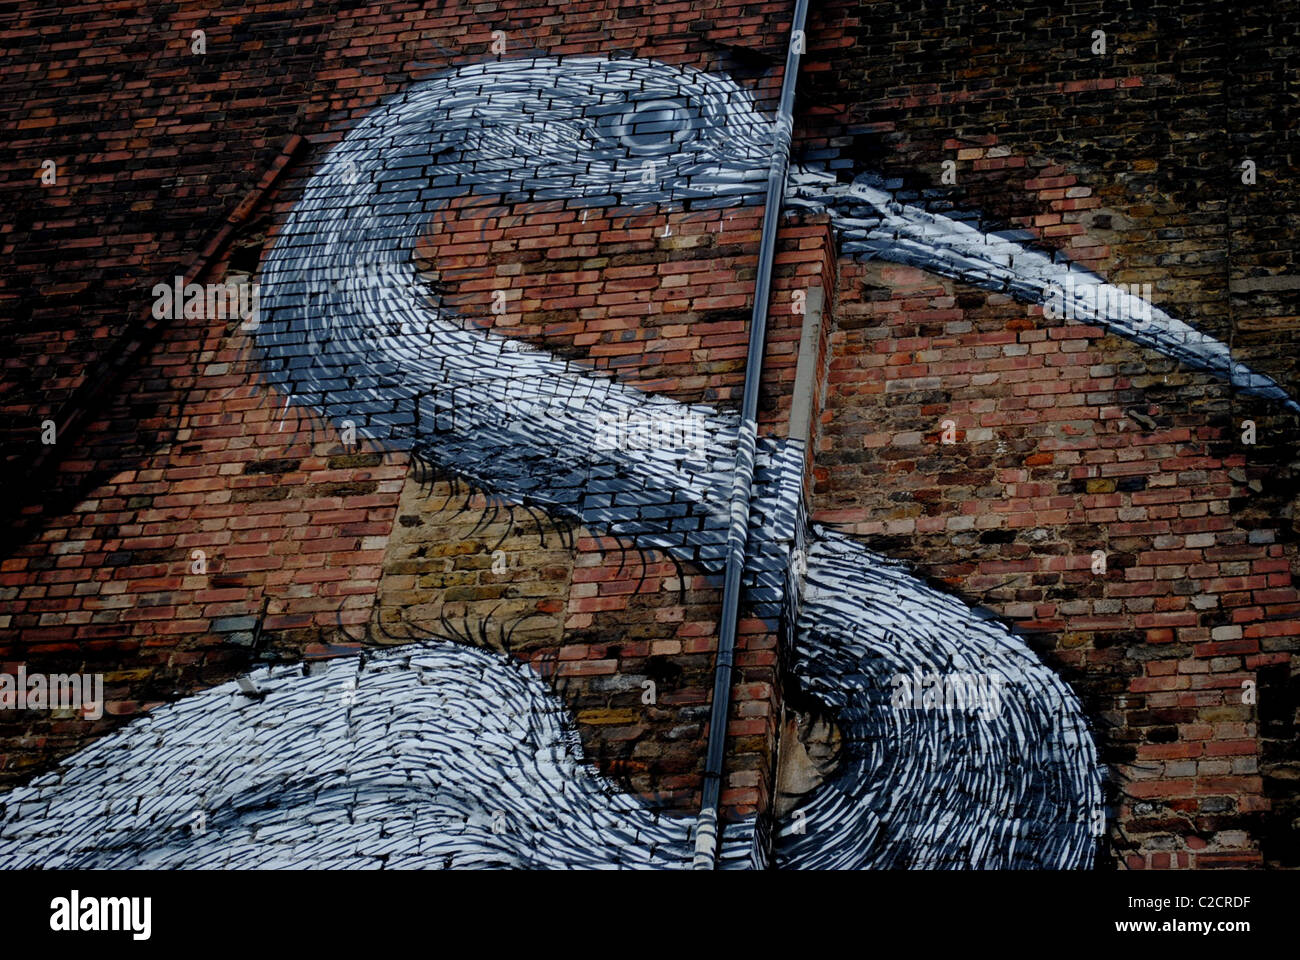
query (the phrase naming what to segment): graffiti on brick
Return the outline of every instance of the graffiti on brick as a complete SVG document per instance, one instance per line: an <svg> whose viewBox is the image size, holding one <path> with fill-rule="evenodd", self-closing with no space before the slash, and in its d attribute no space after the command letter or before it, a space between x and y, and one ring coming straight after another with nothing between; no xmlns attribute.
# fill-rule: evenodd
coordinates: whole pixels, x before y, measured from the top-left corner
<svg viewBox="0 0 1300 960"><path fill-rule="evenodd" d="M1091 271L1069 260L1064 254L1034 249L1025 245L1035 237L1028 231L985 232L979 225L979 214L939 213L923 204L903 202L903 183L867 172L844 184L829 171L807 168L791 171L787 203L831 215L844 254L901 263L1015 297L1024 303L1041 304L1049 317L1094 324L1193 367L1226 379L1236 390L1278 401L1294 411L1300 408L1281 385L1234 359L1227 345L1150 304L1149 284L1111 285Z"/></svg>
<svg viewBox="0 0 1300 960"><path fill-rule="evenodd" d="M325 158L280 231L262 272L257 347L266 376L291 406L308 409L488 492L721 575L738 423L732 411L646 394L584 365L477 329L420 278L415 249L431 216L458 200L561 201L575 208L668 204L689 209L760 203L773 131L746 90L728 78L642 59L541 58L470 65L416 84L365 116ZM657 813L616 790L585 765L564 707L527 666L432 637L375 660L333 663L322 673L278 667L159 709L78 754L65 767L5 796L0 866L316 866L359 865L687 866L693 824ZM784 625L790 668L801 688L837 716L844 744L839 768L776 828L775 863L785 867L1076 867L1090 864L1102 808L1101 773L1087 721L1071 689L999 621L925 584L894 562L804 517L802 444L764 437L756 456L757 488L745 578L753 614ZM1238 389L1293 403L1278 385L1233 361L1225 346L1069 262L898 198L889 184L866 173L847 185L823 171L801 167L791 173L791 202L830 215L846 255L891 259L1046 305L1228 378ZM997 710L927 710L892 702L897 676L960 675L997 689ZM690 424L689 443L612 442L595 424ZM724 830L723 863L762 863L754 821ZM130 793L131 781L178 786L116 819L103 817L110 797ZM183 771L198 765L203 797L185 795ZM201 805L206 827L196 836L189 824Z"/></svg>

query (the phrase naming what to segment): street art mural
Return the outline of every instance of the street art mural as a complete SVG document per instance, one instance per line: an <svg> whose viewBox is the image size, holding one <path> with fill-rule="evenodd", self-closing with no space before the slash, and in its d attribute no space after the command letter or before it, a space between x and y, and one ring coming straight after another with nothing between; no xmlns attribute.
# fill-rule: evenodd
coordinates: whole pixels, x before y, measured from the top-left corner
<svg viewBox="0 0 1300 960"><path fill-rule="evenodd" d="M761 202L773 131L747 90L727 78L641 59L536 59L469 65L415 85L367 115L330 151L285 222L261 271L262 318L254 334L267 379L293 404L497 496L719 576L724 568L738 417L726 410L651 395L527 344L486 334L420 278L415 249L432 215L465 198L563 202L575 208L658 204L699 209ZM587 765L564 705L526 665L434 637L379 654L308 667L273 667L155 710L1 800L5 824L31 818L19 835L0 840L0 866L540 866L688 867L694 821L661 815L614 788ZM1101 771L1087 721L1071 689L998 620L932 588L849 537L807 522L802 499L803 442L762 440L746 570L749 609L785 626L788 664L800 687L835 716L844 742L839 768L775 829L774 865L793 868L1073 868L1089 866L1103 817ZM1295 405L1278 385L1233 361L1226 346L1059 257L1025 247L1023 235L983 232L976 219L900 201L897 186L865 173L846 183L825 166L791 170L789 203L830 215L845 255L885 258L1045 304L1223 377L1241 390ZM689 423L692 443L658 448L605 442L592 424L629 421ZM720 849L723 866L767 865L751 820L727 826ZM981 678L942 705L918 691L921 676ZM154 785L156 797L126 811L117 805L128 784Z"/></svg>

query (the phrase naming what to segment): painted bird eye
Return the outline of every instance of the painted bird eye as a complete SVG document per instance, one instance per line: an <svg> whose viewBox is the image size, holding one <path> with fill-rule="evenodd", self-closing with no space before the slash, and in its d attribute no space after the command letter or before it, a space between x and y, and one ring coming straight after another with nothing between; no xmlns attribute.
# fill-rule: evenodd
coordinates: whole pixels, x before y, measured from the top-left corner
<svg viewBox="0 0 1300 960"><path fill-rule="evenodd" d="M647 91L628 98L617 112L613 111L600 117L598 123L602 136L617 143L630 155L640 157L662 156L675 152L681 144L695 137L699 127L700 115L683 97Z"/></svg>

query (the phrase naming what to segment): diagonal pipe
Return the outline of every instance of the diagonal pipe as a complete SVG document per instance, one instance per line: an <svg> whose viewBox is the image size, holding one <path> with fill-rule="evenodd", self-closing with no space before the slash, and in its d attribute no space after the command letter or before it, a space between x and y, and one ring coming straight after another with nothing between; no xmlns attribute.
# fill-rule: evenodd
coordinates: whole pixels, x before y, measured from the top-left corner
<svg viewBox="0 0 1300 960"><path fill-rule="evenodd" d="M809 0L795 1L771 152L760 243L731 496L725 575L701 809L697 820L695 854L692 866L696 869L712 869L716 864L722 779L742 581L749 529L758 429L756 418L771 289L771 276L790 156L795 89L801 56L806 44L804 29Z"/></svg>

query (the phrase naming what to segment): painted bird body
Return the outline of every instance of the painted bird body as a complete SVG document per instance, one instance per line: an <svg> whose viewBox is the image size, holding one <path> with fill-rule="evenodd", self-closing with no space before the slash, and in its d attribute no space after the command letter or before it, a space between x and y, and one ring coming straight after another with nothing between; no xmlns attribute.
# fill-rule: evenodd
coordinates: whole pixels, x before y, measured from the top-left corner
<svg viewBox="0 0 1300 960"><path fill-rule="evenodd" d="M771 130L745 90L726 78L646 60L526 60L474 65L420 83L379 106L332 149L287 219L263 268L258 346L268 379L290 399L387 446L406 449L513 502L527 503L718 575L722 573L737 422L730 411L653 396L532 347L484 334L438 305L412 262L430 217L461 197L562 201L577 206L659 203L716 206L758 201L765 183ZM252 705L228 685L158 709L5 799L0 865L266 864L367 862L379 865L689 865L690 822L663 817L616 793L585 765L562 706L525 667L433 639L358 666L332 664L324 675L259 675L276 689ZM1082 710L1070 689L999 622L926 585L845 536L805 524L801 496L802 444L764 438L746 578L751 603L783 606L790 619L792 672L836 717L845 743L839 767L778 830L775 859L782 866L1073 867L1089 865L1102 806L1099 765ZM1053 275L1039 254L974 239L860 184L846 189L813 172L796 170L793 199L831 213L848 251L896 259L1037 298ZM996 677L998 710L900 707L891 697L899 678L923 674ZM153 816L143 803L107 844L97 830L123 786L114 769L162 773L174 792ZM688 423L697 443L667 448L604 441L592 425L629 420ZM750 820L724 834L723 860L759 863ZM1223 356L1200 341L1179 357L1214 370ZM355 672L355 705L339 704L327 692L348 671ZM294 743L319 741L319 761L299 770ZM457 699L454 719L429 705L431 687ZM208 812L209 832L197 838L187 822L196 803ZM295 830L292 824L343 823L340 832ZM183 763L199 753L205 766L187 780ZM1163 350L1185 330L1143 340ZM18 811L41 808L35 827Z"/></svg>

